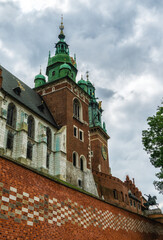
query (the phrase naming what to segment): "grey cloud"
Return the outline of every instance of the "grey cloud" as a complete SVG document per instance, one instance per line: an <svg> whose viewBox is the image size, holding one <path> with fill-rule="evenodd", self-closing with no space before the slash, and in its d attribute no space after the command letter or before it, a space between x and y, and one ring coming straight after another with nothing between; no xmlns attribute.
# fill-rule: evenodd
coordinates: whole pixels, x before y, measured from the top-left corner
<svg viewBox="0 0 163 240"><path fill-rule="evenodd" d="M109 141L110 159L110 164L113 170L113 174L121 179L128 173L131 177L135 177L138 186L144 192L150 193L150 191L155 193L152 183L155 178L154 174L156 171L150 164L148 157L144 151L141 142L141 132L146 126L146 120L148 116L153 115L161 100L161 94L152 94L148 96L148 101L143 101L139 89L133 89L132 96L132 100L128 100L117 88L120 76L124 85L133 82L134 84L134 79L129 80L131 75L138 77L145 73L147 73L155 78L158 84L162 87L163 66L163 60L159 57L155 60L150 56L153 50L159 53L163 52L163 31L160 23L162 22L163 1L143 0L145 1L135 0L131 1L125 0L113 1L97 0L91 1L90 5L85 4L80 1L70 0L71 10L64 14L64 20L66 40L70 47L70 53L77 53L77 62L80 70L84 71L91 70L91 79L94 83L96 88L96 96L103 100L103 116L107 126L108 132L111 137ZM23 14L17 2L9 1L5 3L0 3L0 39L8 50L12 50L15 58L11 58L0 49L1 64L13 72L14 65L26 59L25 73L19 69L15 74L20 74L22 80L28 81L29 86L33 86L33 73L37 74L41 63L44 73L47 63L48 51L51 50L54 55L54 46L59 34L60 12L53 8L47 8L46 10L38 11L34 10ZM142 31L138 39L134 40L136 33L136 21L140 18L139 6L149 12L153 10L152 14L155 14L158 21L146 22L146 25L141 25ZM116 111L111 111L112 104L117 107ZM144 169L148 169L148 173L144 177ZM99 79L101 79L103 86L100 85ZM121 102L121 106L117 105Z"/></svg>
<svg viewBox="0 0 163 240"><path fill-rule="evenodd" d="M105 88L97 87L96 90L96 94L99 98L103 99L107 99L112 97L115 93L113 90Z"/></svg>

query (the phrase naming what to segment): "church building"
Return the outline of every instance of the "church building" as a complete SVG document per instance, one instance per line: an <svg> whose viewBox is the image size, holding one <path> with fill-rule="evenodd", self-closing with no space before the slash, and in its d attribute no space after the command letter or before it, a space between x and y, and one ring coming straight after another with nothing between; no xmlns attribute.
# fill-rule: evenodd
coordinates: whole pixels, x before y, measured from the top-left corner
<svg viewBox="0 0 163 240"><path fill-rule="evenodd" d="M124 182L112 175L109 163L108 144L109 136L107 132L105 124L102 120L102 110L101 101L97 101L95 87L91 82L87 71L86 79L82 79L76 82L77 70L76 56L71 57L69 51L69 46L65 40L63 21L61 21L59 39L55 46L55 54L49 53L45 77L41 72L35 76L33 89L28 86L2 66L0 66L0 155L9 158L16 162L32 168L47 175L67 183L80 191L87 192L102 200L132 211L141 214L144 208L144 199L141 192L135 185L134 180L130 180L127 175Z"/></svg>

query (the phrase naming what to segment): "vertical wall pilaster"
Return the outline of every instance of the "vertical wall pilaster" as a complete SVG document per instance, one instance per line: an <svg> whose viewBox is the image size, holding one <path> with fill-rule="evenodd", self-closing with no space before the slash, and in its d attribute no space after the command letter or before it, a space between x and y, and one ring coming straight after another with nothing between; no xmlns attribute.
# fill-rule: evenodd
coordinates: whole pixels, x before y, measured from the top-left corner
<svg viewBox="0 0 163 240"><path fill-rule="evenodd" d="M47 153L47 140L46 131L46 127L41 124L40 123L39 132L39 138L38 149L37 147L38 151L38 168L45 169L46 169L46 165Z"/></svg>
<svg viewBox="0 0 163 240"><path fill-rule="evenodd" d="M5 137L6 127L7 111L7 101L2 97L4 96L0 95L0 147L1 151L4 151L5 145Z"/></svg>

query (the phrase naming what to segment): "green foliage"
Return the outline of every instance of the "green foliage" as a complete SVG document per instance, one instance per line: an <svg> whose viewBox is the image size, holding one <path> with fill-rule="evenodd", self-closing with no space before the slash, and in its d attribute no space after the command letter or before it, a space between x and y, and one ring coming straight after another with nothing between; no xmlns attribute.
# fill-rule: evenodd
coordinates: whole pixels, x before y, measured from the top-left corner
<svg viewBox="0 0 163 240"><path fill-rule="evenodd" d="M159 168L159 172L156 175L159 180L160 181L154 181L154 184L157 190L159 190L159 192L163 194L163 105L163 101L161 105L157 110L156 115L153 116L148 118L147 121L149 126L147 130L142 131L142 141L144 146L144 150L150 155L150 162L157 168Z"/></svg>

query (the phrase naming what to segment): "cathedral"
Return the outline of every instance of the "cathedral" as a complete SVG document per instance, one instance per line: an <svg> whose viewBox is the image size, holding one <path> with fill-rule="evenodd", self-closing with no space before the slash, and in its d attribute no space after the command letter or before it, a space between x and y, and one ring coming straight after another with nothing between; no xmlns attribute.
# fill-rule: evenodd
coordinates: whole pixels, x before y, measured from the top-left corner
<svg viewBox="0 0 163 240"><path fill-rule="evenodd" d="M49 53L45 77L41 72L35 76L33 89L20 80L2 66L0 66L0 155L21 164L60 181L67 183L69 187L73 186L79 191L88 193L104 201L136 213L143 214L145 200L138 188L135 186L134 179L130 180L128 175L124 182L112 175L109 163L108 144L109 136L105 124L102 120L102 110L101 101L97 101L95 89L94 85L90 81L88 71L85 79L82 77L77 83L76 78L78 70L77 69L76 56L71 57L69 51L69 46L65 40L63 21L61 21L59 39L55 47L55 54Z"/></svg>

